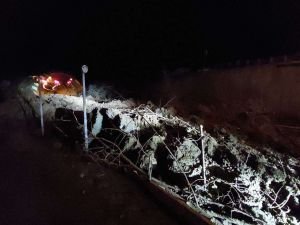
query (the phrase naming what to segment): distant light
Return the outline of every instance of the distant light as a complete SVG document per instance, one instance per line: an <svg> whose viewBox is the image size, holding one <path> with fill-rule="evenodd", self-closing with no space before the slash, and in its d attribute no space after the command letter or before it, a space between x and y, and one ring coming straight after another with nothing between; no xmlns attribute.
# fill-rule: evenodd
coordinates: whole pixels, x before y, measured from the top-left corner
<svg viewBox="0 0 300 225"><path fill-rule="evenodd" d="M71 86L71 84L73 80L71 77L67 82L68 87L70 84Z"/></svg>
<svg viewBox="0 0 300 225"><path fill-rule="evenodd" d="M37 91L38 89L37 84L36 86L36 82L33 86L32 84L32 90Z"/></svg>
<svg viewBox="0 0 300 225"><path fill-rule="evenodd" d="M54 80L54 84L56 85L60 85L60 82L58 80Z"/></svg>

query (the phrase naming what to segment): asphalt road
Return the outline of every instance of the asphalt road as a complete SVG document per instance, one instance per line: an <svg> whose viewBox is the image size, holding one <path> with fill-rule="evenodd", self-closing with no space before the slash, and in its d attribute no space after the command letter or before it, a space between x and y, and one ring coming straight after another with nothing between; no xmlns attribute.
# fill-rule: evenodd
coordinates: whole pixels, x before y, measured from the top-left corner
<svg viewBox="0 0 300 225"><path fill-rule="evenodd" d="M179 224L178 219L172 215L156 201L135 182L126 176L108 168L83 160L78 153L72 153L67 146L62 146L53 135L48 133L45 137L41 137L39 131L39 124L35 121L24 119L16 97L11 97L0 102L0 221L0 225L60 225L64 224L73 225L94 225L98 224L111 225L142 225L174 225Z"/></svg>

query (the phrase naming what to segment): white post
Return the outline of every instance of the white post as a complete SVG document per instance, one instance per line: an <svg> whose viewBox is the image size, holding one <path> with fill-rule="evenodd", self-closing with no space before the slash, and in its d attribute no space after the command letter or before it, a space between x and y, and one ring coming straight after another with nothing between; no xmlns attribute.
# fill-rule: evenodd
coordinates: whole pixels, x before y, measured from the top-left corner
<svg viewBox="0 0 300 225"><path fill-rule="evenodd" d="M152 162L151 153L149 157L148 173L149 181L153 180L152 179L152 165L153 167Z"/></svg>
<svg viewBox="0 0 300 225"><path fill-rule="evenodd" d="M38 85L39 101L40 114L41 126L41 133L43 137L44 135L44 124L43 113L43 109L42 94L41 90L42 84L40 76L38 79L39 85Z"/></svg>
<svg viewBox="0 0 300 225"><path fill-rule="evenodd" d="M82 77L83 93L83 105L84 121L84 150L87 151L88 151L88 136L87 121L86 104L86 90L85 79L85 75L88 71L88 67L85 65L83 65L82 68Z"/></svg>
<svg viewBox="0 0 300 225"><path fill-rule="evenodd" d="M203 125L200 125L200 128L201 142L202 158L202 162L203 174L203 181L205 186L206 184L206 176L205 171L206 173L205 169L206 171L205 164L205 154L204 150L205 150L203 139L204 135L203 130Z"/></svg>

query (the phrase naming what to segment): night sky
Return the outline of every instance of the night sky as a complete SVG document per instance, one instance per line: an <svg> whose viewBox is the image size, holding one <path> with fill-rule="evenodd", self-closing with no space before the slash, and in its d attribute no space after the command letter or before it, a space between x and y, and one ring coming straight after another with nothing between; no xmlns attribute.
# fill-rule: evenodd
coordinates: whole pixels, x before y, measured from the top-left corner
<svg viewBox="0 0 300 225"><path fill-rule="evenodd" d="M0 37L1 49L0 62L2 74L27 74L49 71L61 70L69 72L80 71L80 65L85 64L89 65L91 74L96 78L109 77L113 79L154 77L158 75L162 69L174 69L180 67L187 67L195 69L201 68L203 64L212 65L242 59L259 58L300 52L300 0L254 0L248 1L234 0L184 1L142 0L126 1L122 0L98 1L43 1L39 0L33 1L8 0L1 2L0 13L1 33ZM205 51L208 53L204 62Z"/></svg>

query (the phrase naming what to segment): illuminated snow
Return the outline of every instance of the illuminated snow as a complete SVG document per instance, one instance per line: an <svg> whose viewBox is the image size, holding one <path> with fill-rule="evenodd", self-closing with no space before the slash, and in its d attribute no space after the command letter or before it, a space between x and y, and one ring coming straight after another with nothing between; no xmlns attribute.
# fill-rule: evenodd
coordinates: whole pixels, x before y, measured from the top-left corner
<svg viewBox="0 0 300 225"><path fill-rule="evenodd" d="M206 147L207 187L203 187L201 168L201 150L197 142L199 138L199 128L191 125L177 117L167 114L165 110L152 110L148 107L141 107L135 108L133 102L116 100L101 104L91 97L87 102L87 113L95 109L107 109L107 116L112 119L116 116L120 117L120 129L125 136L123 151L138 151L140 157L136 164L145 170L149 170L149 163L153 165L160 162L155 157L159 145L164 146L168 138L169 147L173 152L175 159L170 154L166 157L170 165L169 171L176 174L184 174L193 179L192 187L196 195L191 192L190 185L181 188L182 196L193 208L210 218L214 224L262 224L271 225L280 223L285 224L300 224L298 219L289 214L289 205L291 201L299 206L300 188L300 181L299 177L300 163L298 159L280 154L271 149L265 148L256 149L246 145L240 140L231 134L222 133L215 137L211 137L208 133L205 133L204 142ZM43 96L45 116L47 120L53 120L56 108L63 108L78 111L82 110L82 98L73 96L51 95ZM171 137L164 128L164 123L185 129L187 135L183 137ZM92 127L93 136L97 134L102 130L103 117L98 110L96 120ZM34 112L38 112L38 98L32 94L31 83L29 87L31 94L24 94L27 101L31 103ZM140 143L139 132L146 128L154 132L144 143ZM242 220L246 218L253 221L248 223ZM25 92L27 87L22 87ZM210 208L218 208L218 211Z"/></svg>

